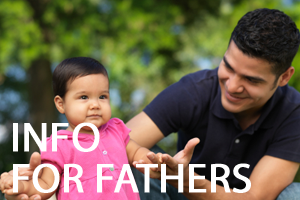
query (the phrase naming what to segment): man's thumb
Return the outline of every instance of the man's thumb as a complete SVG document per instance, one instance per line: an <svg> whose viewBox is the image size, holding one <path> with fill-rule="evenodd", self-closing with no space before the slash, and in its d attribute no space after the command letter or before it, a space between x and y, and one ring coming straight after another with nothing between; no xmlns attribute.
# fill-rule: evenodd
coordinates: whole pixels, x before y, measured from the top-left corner
<svg viewBox="0 0 300 200"><path fill-rule="evenodd" d="M183 150L185 155L189 157L189 158L192 157L195 146L200 142L199 138L193 138L192 140L191 138L185 146L184 150Z"/></svg>
<svg viewBox="0 0 300 200"><path fill-rule="evenodd" d="M39 153L38 152L34 152L31 156L30 161L30 169L33 170L39 165L41 164L41 157Z"/></svg>

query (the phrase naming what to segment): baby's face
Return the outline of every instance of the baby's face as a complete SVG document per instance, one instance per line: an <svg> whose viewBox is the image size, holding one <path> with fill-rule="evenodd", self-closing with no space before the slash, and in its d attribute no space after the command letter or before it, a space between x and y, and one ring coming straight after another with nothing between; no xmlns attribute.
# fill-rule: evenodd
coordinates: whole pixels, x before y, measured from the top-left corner
<svg viewBox="0 0 300 200"><path fill-rule="evenodd" d="M101 74L94 74L76 78L75 80L67 85L67 92L63 101L63 106L64 112L69 123L68 131L73 131L78 124L83 123L91 123L98 127L108 122L111 117L111 111L109 99L109 83L108 78ZM88 127L84 127L79 131L82 133L86 133L93 134L93 131Z"/></svg>

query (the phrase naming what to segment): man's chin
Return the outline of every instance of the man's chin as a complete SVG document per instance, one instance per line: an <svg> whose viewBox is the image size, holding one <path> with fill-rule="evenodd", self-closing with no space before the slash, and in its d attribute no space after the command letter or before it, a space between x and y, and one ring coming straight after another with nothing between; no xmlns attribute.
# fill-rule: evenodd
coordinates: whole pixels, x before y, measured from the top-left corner
<svg viewBox="0 0 300 200"><path fill-rule="evenodd" d="M229 112L236 114L241 112L241 106L235 105L229 102L223 102L223 98L222 101L221 100L223 108Z"/></svg>

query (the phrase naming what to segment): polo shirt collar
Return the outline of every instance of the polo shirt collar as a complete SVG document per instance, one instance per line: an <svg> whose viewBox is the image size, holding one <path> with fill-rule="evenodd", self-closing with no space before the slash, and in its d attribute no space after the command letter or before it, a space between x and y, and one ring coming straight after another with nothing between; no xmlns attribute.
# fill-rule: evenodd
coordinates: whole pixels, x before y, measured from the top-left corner
<svg viewBox="0 0 300 200"><path fill-rule="evenodd" d="M267 102L264 106L262 110L262 113L258 120L255 122L254 127L254 131L258 129L259 128L263 128L267 129L273 127L274 123L270 120L265 120L270 113L275 107L275 106L282 96L282 91L281 87L278 87L273 95ZM215 116L219 118L226 119L231 119L235 121L237 121L232 113L224 109L221 102L221 90L219 85L218 88L217 94L214 99L210 109Z"/></svg>
<svg viewBox="0 0 300 200"><path fill-rule="evenodd" d="M278 87L273 95L267 102L263 108L262 113L260 117L254 125L255 125L255 129L256 131L259 127L268 129L274 126L274 121L270 120L266 120L266 119L270 114L272 110L276 109L276 105L280 99L281 99L283 94L282 89L281 87Z"/></svg>
<svg viewBox="0 0 300 200"><path fill-rule="evenodd" d="M223 108L225 107L222 106L221 99L221 90L219 84L218 85L218 89L217 94L214 99L210 109L211 109L212 113L219 118L226 119L233 119L234 117L234 115Z"/></svg>

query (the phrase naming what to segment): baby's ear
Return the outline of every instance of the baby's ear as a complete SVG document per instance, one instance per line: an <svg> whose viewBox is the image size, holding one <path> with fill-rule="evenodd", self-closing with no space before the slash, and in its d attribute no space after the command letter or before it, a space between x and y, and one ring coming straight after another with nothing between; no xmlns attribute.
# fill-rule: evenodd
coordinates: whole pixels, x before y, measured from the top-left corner
<svg viewBox="0 0 300 200"><path fill-rule="evenodd" d="M57 109L60 113L64 114L65 113L63 103L63 99L58 95L56 95L54 99L54 102Z"/></svg>

